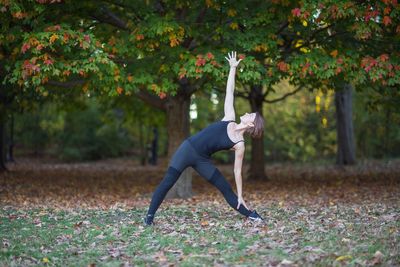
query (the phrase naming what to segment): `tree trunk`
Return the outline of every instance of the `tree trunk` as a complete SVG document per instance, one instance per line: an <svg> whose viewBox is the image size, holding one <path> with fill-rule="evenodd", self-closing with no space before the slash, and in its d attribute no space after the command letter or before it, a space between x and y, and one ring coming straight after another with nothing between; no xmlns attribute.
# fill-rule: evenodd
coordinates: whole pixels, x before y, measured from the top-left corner
<svg viewBox="0 0 400 267"><path fill-rule="evenodd" d="M179 146L190 134L189 105L190 107L190 95L182 93L178 93L176 96L169 98L166 104L167 112L167 116L168 146L168 163ZM166 198L188 198L193 195L192 188L192 168L187 168L183 172L180 177L176 183L170 190L167 194Z"/></svg>
<svg viewBox="0 0 400 267"><path fill-rule="evenodd" d="M251 141L251 157L250 168L248 172L248 180L267 180L268 178L265 173L265 169L264 146L264 140L263 135L260 139L252 138ZM252 112L258 112L263 116L263 104L262 85L251 85L250 102Z"/></svg>
<svg viewBox="0 0 400 267"><path fill-rule="evenodd" d="M349 84L345 84L341 90L336 92L335 95L336 117L337 121L337 153L336 164L341 165L350 165L356 163L355 154L355 149L354 136L352 116L352 86Z"/></svg>
<svg viewBox="0 0 400 267"><path fill-rule="evenodd" d="M14 116L15 115L11 114L10 119L10 129L9 136L8 140L9 140L8 144L7 155L7 161L11 162L15 162L14 157Z"/></svg>
<svg viewBox="0 0 400 267"><path fill-rule="evenodd" d="M7 170L5 164L5 133L5 127L6 121L5 110L4 106L0 103L0 172L3 172Z"/></svg>

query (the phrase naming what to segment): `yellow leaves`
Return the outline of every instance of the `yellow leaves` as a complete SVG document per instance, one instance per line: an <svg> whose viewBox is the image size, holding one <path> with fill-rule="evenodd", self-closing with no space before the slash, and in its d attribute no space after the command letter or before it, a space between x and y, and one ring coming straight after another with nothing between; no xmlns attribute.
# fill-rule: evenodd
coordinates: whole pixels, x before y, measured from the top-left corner
<svg viewBox="0 0 400 267"><path fill-rule="evenodd" d="M165 27L163 32L173 32L174 28L173 30L173 27L169 26L167 26Z"/></svg>
<svg viewBox="0 0 400 267"><path fill-rule="evenodd" d="M311 50L305 47L301 47L300 50L301 52L305 53L309 53L310 51Z"/></svg>
<svg viewBox="0 0 400 267"><path fill-rule="evenodd" d="M173 47L177 46L179 43L179 41L174 33L172 34L170 34L169 38L170 42L170 46Z"/></svg>
<svg viewBox="0 0 400 267"><path fill-rule="evenodd" d="M115 68L114 71L114 81L118 82L120 79L120 70L117 68Z"/></svg>
<svg viewBox="0 0 400 267"><path fill-rule="evenodd" d="M323 117L322 120L322 124L324 128L328 126L327 125L328 121L326 117Z"/></svg>
<svg viewBox="0 0 400 267"><path fill-rule="evenodd" d="M230 25L230 28L234 30L238 29L238 24L236 22L232 22Z"/></svg>
<svg viewBox="0 0 400 267"><path fill-rule="evenodd" d="M337 50L333 50L330 54L332 57L336 58L338 54L338 51Z"/></svg>
<svg viewBox="0 0 400 267"><path fill-rule="evenodd" d="M205 0L205 1L207 8L213 8L218 9L219 7L219 5L215 2L212 0Z"/></svg>
<svg viewBox="0 0 400 267"><path fill-rule="evenodd" d="M51 44L55 42L58 38L58 35L56 34L55 34L51 35L51 37L49 39L49 40Z"/></svg>
<svg viewBox="0 0 400 267"><path fill-rule="evenodd" d="M344 256L340 256L335 259L337 261L342 261L350 259L352 259L352 256L350 255L342 255Z"/></svg>
<svg viewBox="0 0 400 267"><path fill-rule="evenodd" d="M6 40L10 42L13 42L15 39L15 35L11 34L9 34L6 36Z"/></svg>
<svg viewBox="0 0 400 267"><path fill-rule="evenodd" d="M297 39L294 45L295 48L297 48L303 45L303 40L299 39L298 41Z"/></svg>
<svg viewBox="0 0 400 267"><path fill-rule="evenodd" d="M86 81L82 88L82 91L85 93L87 93L89 88L89 83L87 82Z"/></svg>
<svg viewBox="0 0 400 267"><path fill-rule="evenodd" d="M227 12L228 16L232 17L236 16L237 12L235 9L229 9Z"/></svg>
<svg viewBox="0 0 400 267"><path fill-rule="evenodd" d="M208 226L209 224L210 223L206 220L202 221L201 222L201 226Z"/></svg>
<svg viewBox="0 0 400 267"><path fill-rule="evenodd" d="M322 98L324 95L324 94L321 89L319 89L317 94L315 97L315 109L318 114L321 110L321 106ZM331 101L331 97L333 93L333 90L328 90L324 99L324 108L325 112L327 112L329 108ZM325 128L328 126L328 120L326 114L327 113L323 113L321 120L322 127Z"/></svg>
<svg viewBox="0 0 400 267"><path fill-rule="evenodd" d="M45 256L42 260L43 263L49 263L49 259L46 257Z"/></svg>
<svg viewBox="0 0 400 267"><path fill-rule="evenodd" d="M267 50L267 46L264 44L259 44L261 45L256 45L253 49L254 51L259 52L266 52Z"/></svg>
<svg viewBox="0 0 400 267"><path fill-rule="evenodd" d="M133 76L132 75L128 75L127 80L130 82L134 81L133 80Z"/></svg>
<svg viewBox="0 0 400 267"><path fill-rule="evenodd" d="M159 69L159 73L160 71L162 73L167 71L168 69L167 65L163 64L162 64Z"/></svg>
<svg viewBox="0 0 400 267"><path fill-rule="evenodd" d="M177 46L183 39L185 32L184 28L180 26L177 32L173 32L169 35L170 45L172 47Z"/></svg>
<svg viewBox="0 0 400 267"><path fill-rule="evenodd" d="M315 102L317 106L318 104L319 106L321 98L320 97L318 94L315 98Z"/></svg>

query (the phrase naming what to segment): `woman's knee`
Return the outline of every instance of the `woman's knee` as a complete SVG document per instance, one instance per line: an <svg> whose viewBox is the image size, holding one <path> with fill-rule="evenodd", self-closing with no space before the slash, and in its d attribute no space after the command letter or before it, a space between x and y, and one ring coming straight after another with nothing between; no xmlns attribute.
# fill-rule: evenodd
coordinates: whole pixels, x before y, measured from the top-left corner
<svg viewBox="0 0 400 267"><path fill-rule="evenodd" d="M161 185L165 187L170 188L175 184L179 177L181 173L181 171L171 166L169 166L162 182L160 185L161 187Z"/></svg>
<svg viewBox="0 0 400 267"><path fill-rule="evenodd" d="M221 191L231 190L231 186L227 181L220 171L217 169L215 169L215 170L209 181L211 183L214 185Z"/></svg>

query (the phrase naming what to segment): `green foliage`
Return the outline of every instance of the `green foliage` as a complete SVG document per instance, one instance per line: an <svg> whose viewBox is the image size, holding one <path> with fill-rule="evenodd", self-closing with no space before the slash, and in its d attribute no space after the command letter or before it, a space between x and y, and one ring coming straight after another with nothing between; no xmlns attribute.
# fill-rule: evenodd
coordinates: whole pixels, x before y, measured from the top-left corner
<svg viewBox="0 0 400 267"><path fill-rule="evenodd" d="M100 109L98 103L93 99L87 99L82 106L71 106L61 107L56 105L46 104L41 109L21 115L15 116L16 120L16 140L17 148L21 149L20 153L33 150L38 153L48 153L65 160L92 160L110 157L122 156L129 152L132 144L131 138L127 130L122 126L122 118L119 118L112 109L106 112Z"/></svg>

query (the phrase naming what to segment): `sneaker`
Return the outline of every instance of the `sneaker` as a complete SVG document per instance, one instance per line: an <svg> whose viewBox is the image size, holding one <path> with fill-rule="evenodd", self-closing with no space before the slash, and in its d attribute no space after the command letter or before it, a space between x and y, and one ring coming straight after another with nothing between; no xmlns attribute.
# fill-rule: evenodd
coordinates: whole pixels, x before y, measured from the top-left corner
<svg viewBox="0 0 400 267"><path fill-rule="evenodd" d="M144 222L145 226L155 225L154 224L153 220L154 216L154 215L149 214L148 213L144 219Z"/></svg>
<svg viewBox="0 0 400 267"><path fill-rule="evenodd" d="M264 221L264 220L254 209L248 217L251 221L259 222Z"/></svg>

